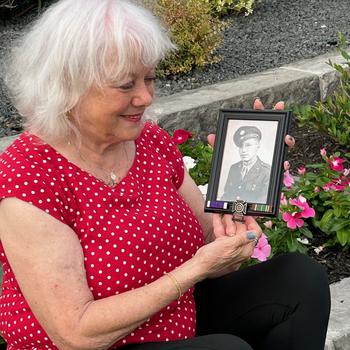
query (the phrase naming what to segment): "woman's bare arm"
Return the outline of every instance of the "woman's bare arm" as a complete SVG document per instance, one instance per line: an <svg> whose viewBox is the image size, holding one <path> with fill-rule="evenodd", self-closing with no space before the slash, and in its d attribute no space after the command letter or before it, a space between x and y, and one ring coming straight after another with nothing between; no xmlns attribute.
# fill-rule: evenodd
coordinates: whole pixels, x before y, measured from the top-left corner
<svg viewBox="0 0 350 350"><path fill-rule="evenodd" d="M50 337L60 349L105 349L128 334L154 314L178 297L178 292L172 281L167 277L162 277L147 286L99 300L95 300L88 286L84 266L84 259L79 241L76 235L70 228L34 206L15 198L10 198L0 201L0 216L1 240L8 259L23 293L31 308L38 320ZM200 269L200 264L196 263L191 259L173 272L180 284L182 289L186 290L206 276Z"/></svg>
<svg viewBox="0 0 350 350"><path fill-rule="evenodd" d="M187 171L185 170L184 180L178 191L185 200L192 210L199 221L204 232L205 242L207 243L212 241L215 239L213 231L213 222L212 213L204 213L204 200L203 196L198 187Z"/></svg>

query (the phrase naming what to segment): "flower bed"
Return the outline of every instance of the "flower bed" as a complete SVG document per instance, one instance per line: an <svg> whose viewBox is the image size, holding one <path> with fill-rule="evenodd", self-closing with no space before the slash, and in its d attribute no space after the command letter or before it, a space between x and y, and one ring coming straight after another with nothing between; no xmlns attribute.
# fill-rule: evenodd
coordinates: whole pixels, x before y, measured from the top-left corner
<svg viewBox="0 0 350 350"><path fill-rule="evenodd" d="M264 262L267 257L280 254L289 251L297 251L315 256L329 252L335 247L338 252L349 252L350 242L350 153L343 153L337 152L328 156L326 150L322 148L317 154L318 162L302 165L296 170L291 169L286 171L284 175L284 186L281 199L279 216L268 220L263 218L258 219L264 230L265 234L259 243L252 257ZM174 132L173 140L178 146L184 157L184 162L192 177L203 192L209 179L212 148L195 137L188 131L181 129ZM291 172L298 176L291 176ZM348 274L350 277L350 264Z"/></svg>

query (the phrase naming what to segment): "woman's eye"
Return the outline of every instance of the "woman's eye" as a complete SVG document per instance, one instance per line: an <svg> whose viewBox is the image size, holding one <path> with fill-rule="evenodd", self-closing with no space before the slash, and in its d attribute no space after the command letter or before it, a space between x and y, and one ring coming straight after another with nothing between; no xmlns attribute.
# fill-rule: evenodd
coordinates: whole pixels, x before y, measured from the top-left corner
<svg viewBox="0 0 350 350"><path fill-rule="evenodd" d="M156 77L154 76L150 76L152 77L147 77L145 78L145 82L149 84L149 83L153 83L156 79Z"/></svg>
<svg viewBox="0 0 350 350"><path fill-rule="evenodd" d="M134 86L134 82L130 82L123 84L117 87L120 89L123 90L129 90L133 88Z"/></svg>

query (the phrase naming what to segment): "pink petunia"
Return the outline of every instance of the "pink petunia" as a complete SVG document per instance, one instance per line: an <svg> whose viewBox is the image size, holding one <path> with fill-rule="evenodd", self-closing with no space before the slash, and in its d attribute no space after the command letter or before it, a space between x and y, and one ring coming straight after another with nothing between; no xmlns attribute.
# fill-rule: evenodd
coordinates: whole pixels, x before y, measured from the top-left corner
<svg viewBox="0 0 350 350"><path fill-rule="evenodd" d="M296 229L297 227L301 227L304 225L304 221L305 220L301 219L301 213L297 212L291 213L286 212L282 214L282 219L287 223L287 227L291 229Z"/></svg>
<svg viewBox="0 0 350 350"><path fill-rule="evenodd" d="M181 144L185 142L194 135L188 131L183 129L178 129L176 130L175 130L173 135L172 140L176 145Z"/></svg>
<svg viewBox="0 0 350 350"><path fill-rule="evenodd" d="M347 185L338 184L334 184L333 187L334 190L338 192L341 192L345 190L346 186Z"/></svg>
<svg viewBox="0 0 350 350"><path fill-rule="evenodd" d="M334 179L330 182L324 185L323 188L325 192L332 190L339 192L344 191L347 186L349 185L350 181L347 177L343 176L340 177L336 179Z"/></svg>
<svg viewBox="0 0 350 350"><path fill-rule="evenodd" d="M288 170L287 169L284 173L283 183L287 188L291 188L294 183L294 179L293 178L290 174Z"/></svg>
<svg viewBox="0 0 350 350"><path fill-rule="evenodd" d="M280 199L280 203L283 207L284 206L288 205L288 203L284 193L282 191L281 194Z"/></svg>
<svg viewBox="0 0 350 350"><path fill-rule="evenodd" d="M271 229L273 225L272 221L270 220L269 220L265 222L264 221L264 225L266 228L270 228Z"/></svg>
<svg viewBox="0 0 350 350"><path fill-rule="evenodd" d="M267 236L263 233L258 242L255 248L251 257L254 258L258 259L260 261L266 261L269 256L270 256L271 252L271 247L268 243Z"/></svg>
<svg viewBox="0 0 350 350"><path fill-rule="evenodd" d="M290 199L290 204L294 205L296 206L302 210L300 213L302 218L308 218L316 216L314 215L316 214L314 209L310 207L306 199L301 195L299 195L298 199Z"/></svg>
<svg viewBox="0 0 350 350"><path fill-rule="evenodd" d="M346 177L350 175L350 169L347 168L343 170L345 171L343 173L345 177L346 175Z"/></svg>
<svg viewBox="0 0 350 350"><path fill-rule="evenodd" d="M327 192L333 189L333 184L334 183L331 182L327 183L322 187L325 192Z"/></svg>
<svg viewBox="0 0 350 350"><path fill-rule="evenodd" d="M298 174L300 175L304 175L306 171L306 170L305 166L302 166L298 168Z"/></svg>
<svg viewBox="0 0 350 350"><path fill-rule="evenodd" d="M332 156L328 161L328 162L333 170L338 172L342 172L344 168L343 164L344 160L341 158L336 156Z"/></svg>
<svg viewBox="0 0 350 350"><path fill-rule="evenodd" d="M320 151L321 156L324 158L327 156L327 153L325 148L322 148Z"/></svg>

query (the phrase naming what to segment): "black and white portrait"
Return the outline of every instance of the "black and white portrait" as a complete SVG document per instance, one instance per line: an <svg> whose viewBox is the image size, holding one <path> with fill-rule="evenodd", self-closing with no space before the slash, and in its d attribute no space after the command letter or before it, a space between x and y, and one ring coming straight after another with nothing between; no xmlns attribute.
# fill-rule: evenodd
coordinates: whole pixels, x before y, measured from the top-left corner
<svg viewBox="0 0 350 350"><path fill-rule="evenodd" d="M221 171L218 188L217 200L226 201L230 201L243 200L249 203L266 203L269 189L276 136L278 121L250 120L230 120L228 124L223 155Z"/></svg>
<svg viewBox="0 0 350 350"><path fill-rule="evenodd" d="M204 210L207 212L262 216L277 216L279 211L280 196L282 187L283 171L283 164L287 149L284 139L288 131L292 115L292 111L280 110L255 110L233 109L220 109L217 124L215 144Z"/></svg>

